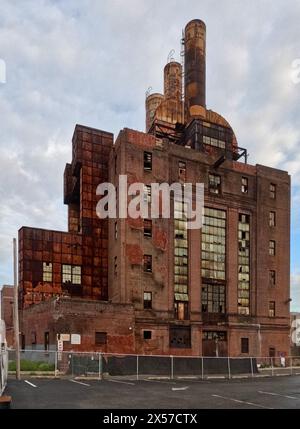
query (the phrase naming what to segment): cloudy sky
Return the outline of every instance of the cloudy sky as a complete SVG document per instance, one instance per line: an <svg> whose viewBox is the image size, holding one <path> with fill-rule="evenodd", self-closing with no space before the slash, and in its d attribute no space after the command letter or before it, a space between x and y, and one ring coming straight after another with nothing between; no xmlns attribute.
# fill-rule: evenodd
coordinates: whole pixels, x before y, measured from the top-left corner
<svg viewBox="0 0 300 429"><path fill-rule="evenodd" d="M206 22L208 31L207 62L208 73L207 92L207 106L224 115L234 127L240 146L249 148L251 164L260 163L290 171L293 178L292 247L292 309L300 311L300 223L299 219L300 195L300 86L291 80L292 62L300 57L300 0L294 0L129 0L26 0L1 0L0 23L0 59L5 61L7 69L6 84L0 83L0 283L12 283L11 242L20 226L24 225L66 230L66 211L62 203L62 176L65 163L71 160L71 139L74 127L78 123L117 133L124 127L144 130L144 104L145 92L149 86L158 91L162 91L162 70L171 49L175 49L179 59L181 30L190 19L201 18Z"/></svg>

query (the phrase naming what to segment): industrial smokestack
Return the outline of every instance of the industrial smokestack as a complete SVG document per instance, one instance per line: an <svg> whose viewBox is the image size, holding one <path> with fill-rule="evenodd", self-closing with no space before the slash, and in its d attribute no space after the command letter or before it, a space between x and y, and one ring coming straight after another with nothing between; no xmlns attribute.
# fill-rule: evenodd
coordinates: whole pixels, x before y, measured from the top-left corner
<svg viewBox="0 0 300 429"><path fill-rule="evenodd" d="M204 22L197 19L188 23L185 29L184 44L185 42L185 111L186 121L188 122L191 117L200 116L204 116L206 105L206 26Z"/></svg>

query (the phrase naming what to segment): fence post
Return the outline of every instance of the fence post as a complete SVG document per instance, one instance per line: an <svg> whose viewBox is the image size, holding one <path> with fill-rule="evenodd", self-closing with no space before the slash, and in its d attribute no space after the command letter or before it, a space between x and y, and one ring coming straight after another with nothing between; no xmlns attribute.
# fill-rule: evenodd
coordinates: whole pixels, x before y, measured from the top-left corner
<svg viewBox="0 0 300 429"><path fill-rule="evenodd" d="M103 379L102 378L102 353L99 353L99 372L98 377L99 375L99 380Z"/></svg>
<svg viewBox="0 0 300 429"><path fill-rule="evenodd" d="M55 351L55 378L57 377L58 365L58 353L59 352Z"/></svg>
<svg viewBox="0 0 300 429"><path fill-rule="evenodd" d="M175 379L174 378L174 359L172 355L170 356L171 360L171 380Z"/></svg>
<svg viewBox="0 0 300 429"><path fill-rule="evenodd" d="M271 361L272 373L272 378L274 375L274 368L273 361L273 357L271 357Z"/></svg>
<svg viewBox="0 0 300 429"><path fill-rule="evenodd" d="M137 371L137 381L139 381L139 357L137 354L136 358L137 356L137 363L136 361Z"/></svg>
<svg viewBox="0 0 300 429"><path fill-rule="evenodd" d="M291 355L290 360L291 364L290 362L291 371L291 377L293 374L293 358Z"/></svg>
<svg viewBox="0 0 300 429"><path fill-rule="evenodd" d="M250 359L251 369L252 379L254 376L253 361L253 360L252 356Z"/></svg>
<svg viewBox="0 0 300 429"><path fill-rule="evenodd" d="M231 378L231 372L230 361L230 357L228 357L228 376L230 380Z"/></svg>
<svg viewBox="0 0 300 429"><path fill-rule="evenodd" d="M201 359L202 363L202 380L204 380L204 360L203 355Z"/></svg>

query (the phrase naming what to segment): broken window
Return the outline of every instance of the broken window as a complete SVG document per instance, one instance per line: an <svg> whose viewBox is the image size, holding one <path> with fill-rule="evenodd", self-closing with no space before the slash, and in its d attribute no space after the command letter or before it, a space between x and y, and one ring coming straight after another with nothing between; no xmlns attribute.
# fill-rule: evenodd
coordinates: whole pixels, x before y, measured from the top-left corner
<svg viewBox="0 0 300 429"><path fill-rule="evenodd" d="M209 192L213 194L217 194L217 195L221 194L221 177L218 175L213 174L209 174Z"/></svg>
<svg viewBox="0 0 300 429"><path fill-rule="evenodd" d="M270 301L269 304L269 317L275 317L275 305L276 307L275 301Z"/></svg>
<svg viewBox="0 0 300 429"><path fill-rule="evenodd" d="M152 220L146 219L144 221L144 236L147 237L152 237Z"/></svg>
<svg viewBox="0 0 300 429"><path fill-rule="evenodd" d="M208 284L203 284L202 289L202 312L207 313L225 314L225 286Z"/></svg>
<svg viewBox="0 0 300 429"><path fill-rule="evenodd" d="M144 255L144 272L152 273L152 256L150 255Z"/></svg>
<svg viewBox="0 0 300 429"><path fill-rule="evenodd" d="M250 216L245 214L239 214L238 235L238 278L238 313L242 315L250 315Z"/></svg>
<svg viewBox="0 0 300 429"><path fill-rule="evenodd" d="M189 327L174 326L170 326L170 348L191 348L191 328Z"/></svg>
<svg viewBox="0 0 300 429"><path fill-rule="evenodd" d="M52 282L52 263L49 263L43 262L43 282Z"/></svg>
<svg viewBox="0 0 300 429"><path fill-rule="evenodd" d="M183 302L175 301L175 305L174 303L175 309L175 318L182 321L184 320L188 320L188 316L189 303L187 302ZM181 294L177 294L175 295L179 295Z"/></svg>
<svg viewBox="0 0 300 429"><path fill-rule="evenodd" d="M227 332L225 331L203 331L203 340L208 341L214 340L215 341L227 341Z"/></svg>
<svg viewBox="0 0 300 429"><path fill-rule="evenodd" d="M204 222L202 230L202 278L207 279L212 279L225 281L226 277L226 211L220 210L205 208L204 211Z"/></svg>
<svg viewBox="0 0 300 429"><path fill-rule="evenodd" d="M248 178L244 177L242 177L242 185L241 189L242 193L247 194L248 192Z"/></svg>
<svg viewBox="0 0 300 429"><path fill-rule="evenodd" d="M271 227L275 227L276 225L276 212L272 211L269 214L269 226Z"/></svg>
<svg viewBox="0 0 300 429"><path fill-rule="evenodd" d="M152 292L144 292L144 309L152 309Z"/></svg>
<svg viewBox="0 0 300 429"><path fill-rule="evenodd" d="M62 268L62 282L65 284L81 285L81 266L63 265Z"/></svg>
<svg viewBox="0 0 300 429"><path fill-rule="evenodd" d="M272 240L269 243L269 255L271 256L275 256L276 254L276 242Z"/></svg>
<svg viewBox="0 0 300 429"><path fill-rule="evenodd" d="M271 200L272 199L276 199L276 195L277 187L275 184L270 184L269 192Z"/></svg>
<svg viewBox="0 0 300 429"><path fill-rule="evenodd" d="M148 152L144 152L144 171L152 171L152 153Z"/></svg>

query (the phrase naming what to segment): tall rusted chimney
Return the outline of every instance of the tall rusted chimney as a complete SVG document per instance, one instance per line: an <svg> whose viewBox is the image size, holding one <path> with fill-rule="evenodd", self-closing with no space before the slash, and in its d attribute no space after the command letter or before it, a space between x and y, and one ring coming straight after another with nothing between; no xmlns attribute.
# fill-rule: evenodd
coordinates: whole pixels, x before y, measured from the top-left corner
<svg viewBox="0 0 300 429"><path fill-rule="evenodd" d="M204 22L198 19L195 19L188 23L185 29L184 41L185 45L185 117L187 123L191 117L199 116L203 116L206 106L206 26Z"/></svg>

